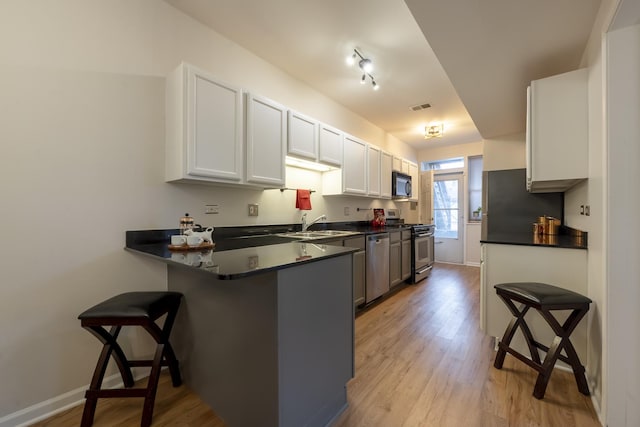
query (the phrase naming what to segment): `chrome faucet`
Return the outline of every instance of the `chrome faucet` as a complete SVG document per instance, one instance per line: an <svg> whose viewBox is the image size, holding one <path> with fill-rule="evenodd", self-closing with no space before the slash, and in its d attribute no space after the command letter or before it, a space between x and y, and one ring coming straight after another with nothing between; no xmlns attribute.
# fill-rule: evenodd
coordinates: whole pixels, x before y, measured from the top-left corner
<svg viewBox="0 0 640 427"><path fill-rule="evenodd" d="M324 219L326 220L326 215L322 215L307 224L306 219L306 213L303 213L301 220L302 224L302 231L304 232L308 230L308 228L317 222Z"/></svg>

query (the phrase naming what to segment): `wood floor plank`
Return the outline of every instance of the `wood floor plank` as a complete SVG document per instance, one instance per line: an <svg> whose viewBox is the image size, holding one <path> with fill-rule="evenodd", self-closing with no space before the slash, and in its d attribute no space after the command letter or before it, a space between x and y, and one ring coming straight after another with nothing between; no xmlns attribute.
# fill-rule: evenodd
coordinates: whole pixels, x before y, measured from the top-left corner
<svg viewBox="0 0 640 427"><path fill-rule="evenodd" d="M494 352L492 339L479 330L479 268L437 263L430 278L417 285L408 285L359 315L355 323L356 375L347 385L349 406L334 423L334 427L504 427L508 426L563 427L600 427L589 397L578 393L572 373L557 370L552 374L544 400L537 400L532 395L537 373L508 354L502 370L493 369ZM157 396L153 421L153 427L229 427L185 385L173 389L169 376L163 372ZM98 401L95 427L110 426L134 427L139 425L142 409L142 399L112 399ZM79 424L82 410L80 406L33 425L40 427L65 427Z"/></svg>

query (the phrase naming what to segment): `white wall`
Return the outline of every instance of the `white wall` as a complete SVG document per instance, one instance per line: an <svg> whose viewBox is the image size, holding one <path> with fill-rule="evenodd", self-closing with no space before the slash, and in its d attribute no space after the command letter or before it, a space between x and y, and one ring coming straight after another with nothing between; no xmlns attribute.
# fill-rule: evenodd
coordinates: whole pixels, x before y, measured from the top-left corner
<svg viewBox="0 0 640 427"><path fill-rule="evenodd" d="M516 169L526 168L525 147L525 133L516 133L518 134L509 135L485 140L483 152L483 170L486 171Z"/></svg>
<svg viewBox="0 0 640 427"><path fill-rule="evenodd" d="M240 190L200 185L164 184L164 76L182 60L195 64L226 80L257 92L412 160L417 157L408 146L387 136L382 130L164 3L156 0L59 0L55 2L31 0L5 0L0 3L0 139L4 148L0 163L2 194L0 229L7 243L0 248L0 269L3 273L0 318L0 426L9 426L81 399L101 347L97 340L81 329L77 315L92 304L123 291L166 289L166 266L123 251L125 230L177 227L179 217L188 212L203 224L216 226L298 222L301 214L295 209L294 192ZM314 192L310 217L326 213L331 221L368 219L368 211L357 213L355 207L394 206L392 201L377 202L366 198L324 198ZM319 175L289 170L287 185L321 190ZM144 334L134 331L124 350L131 350L136 357L149 355L150 348ZM218 216L203 216L204 204L219 203L221 212ZM256 219L247 217L247 203L260 203L260 216ZM54 399L24 415L15 412L48 399ZM343 207L351 206L351 216L345 217Z"/></svg>
<svg viewBox="0 0 640 427"><path fill-rule="evenodd" d="M611 427L640 425L640 336L637 329L640 324L640 288L637 281L640 276L640 240L640 224L637 220L637 214L640 210L640 194L636 186L640 179L640 124L638 120L640 114L640 24L608 32L606 40L605 72L606 90L606 176L605 191L607 203L605 222L607 241L604 251L607 260L605 329L606 333L606 360L607 422Z"/></svg>

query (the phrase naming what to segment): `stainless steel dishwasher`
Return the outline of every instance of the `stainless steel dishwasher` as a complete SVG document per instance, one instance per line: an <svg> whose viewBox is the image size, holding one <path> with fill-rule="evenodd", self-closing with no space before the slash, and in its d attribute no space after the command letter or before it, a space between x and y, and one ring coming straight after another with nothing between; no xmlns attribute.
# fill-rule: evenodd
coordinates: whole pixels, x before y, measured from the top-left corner
<svg viewBox="0 0 640 427"><path fill-rule="evenodd" d="M366 249L366 296L365 303L368 303L382 295L388 291L390 287L389 266L389 233L379 233L367 236Z"/></svg>

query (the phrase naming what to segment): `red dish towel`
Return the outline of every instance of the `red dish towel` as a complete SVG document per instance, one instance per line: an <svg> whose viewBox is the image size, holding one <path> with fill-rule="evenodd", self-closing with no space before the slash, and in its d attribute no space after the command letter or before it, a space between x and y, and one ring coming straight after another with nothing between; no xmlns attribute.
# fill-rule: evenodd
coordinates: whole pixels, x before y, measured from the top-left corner
<svg viewBox="0 0 640 427"><path fill-rule="evenodd" d="M311 210L310 191L310 190L299 189L297 190L296 201L296 208L302 210Z"/></svg>

